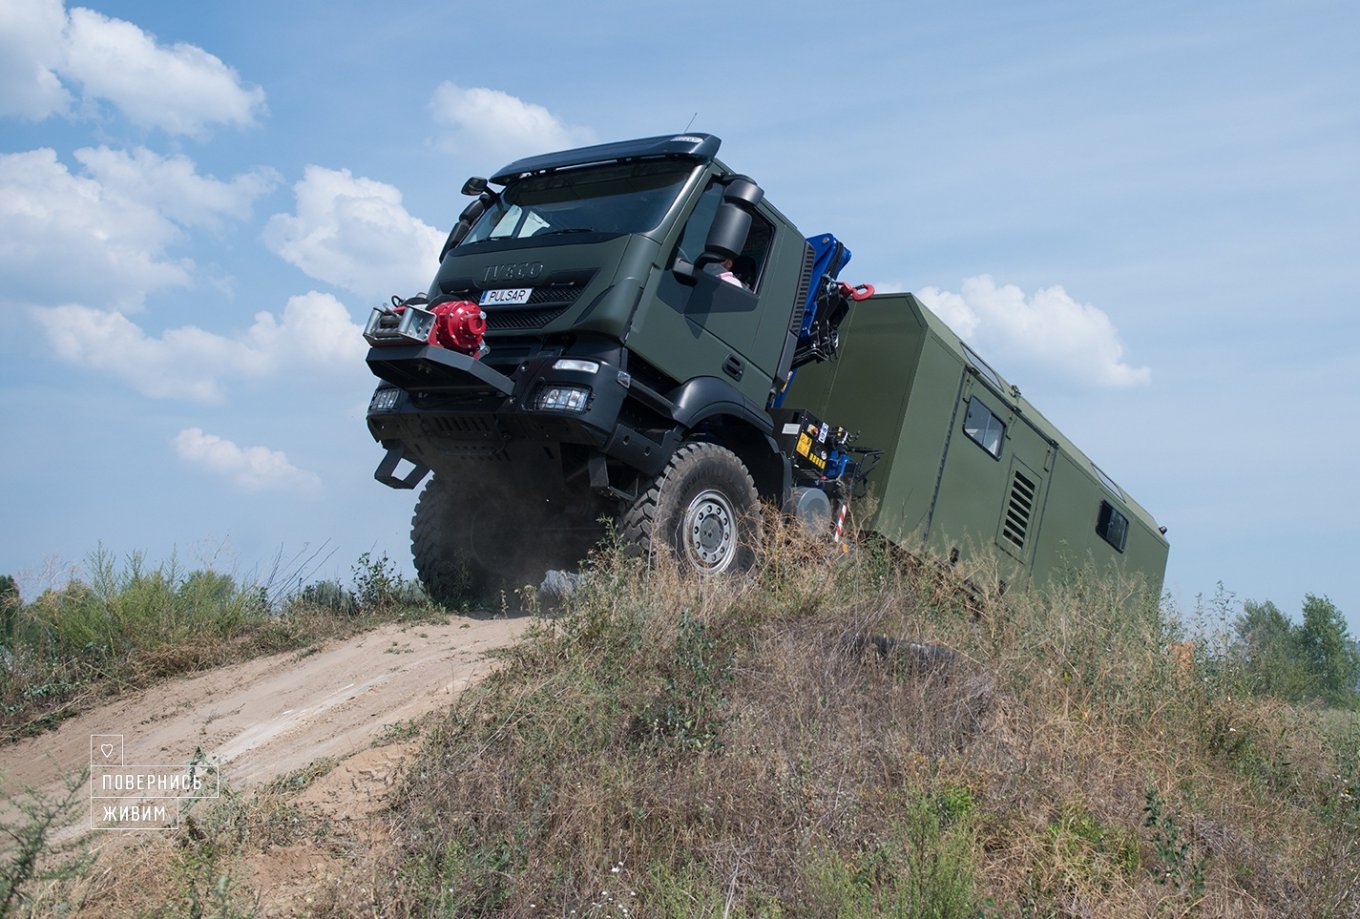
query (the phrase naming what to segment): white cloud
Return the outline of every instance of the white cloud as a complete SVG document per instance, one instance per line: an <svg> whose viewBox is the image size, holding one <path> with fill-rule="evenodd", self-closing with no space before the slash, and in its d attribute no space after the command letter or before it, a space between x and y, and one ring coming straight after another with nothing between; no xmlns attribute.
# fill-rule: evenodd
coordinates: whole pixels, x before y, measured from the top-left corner
<svg viewBox="0 0 1360 919"><path fill-rule="evenodd" d="M588 128L567 125L541 105L524 101L502 91L483 87L463 88L446 80L435 89L430 105L435 122L450 128L451 132L440 140L442 148L455 151L473 151L482 156L499 157L507 161L526 155L595 143L595 133Z"/></svg>
<svg viewBox="0 0 1360 919"><path fill-rule="evenodd" d="M268 312L256 313L254 324L247 330L244 339L253 350L270 356L275 363L298 362L307 367L343 371L364 367L363 358L369 348L362 336L363 327L352 321L348 311L340 301L328 294L312 291L307 294L291 297L279 318Z"/></svg>
<svg viewBox="0 0 1360 919"><path fill-rule="evenodd" d="M273 215L266 226L264 241L281 257L315 279L343 287L370 301L385 301L393 294L407 295L427 288L437 266L437 257L447 234L426 224L406 211L398 188L372 179L354 177L349 171L308 166L303 179L294 186L297 213Z"/></svg>
<svg viewBox="0 0 1360 919"><path fill-rule="evenodd" d="M316 474L299 468L290 463L285 453L258 446L242 448L233 442L206 432L196 426L180 431L172 441L178 455L187 462L227 478L242 491L253 492L272 490L302 491L312 494L320 490L321 482Z"/></svg>
<svg viewBox="0 0 1360 919"><path fill-rule="evenodd" d="M221 215L244 221L250 216L254 201L277 186L280 177L273 169L263 168L223 181L210 176L199 176L194 161L183 155L162 157L144 148L128 152L101 147L76 150L74 155L89 175L99 182L107 195L144 204L182 225L215 227L219 225Z"/></svg>
<svg viewBox="0 0 1360 919"><path fill-rule="evenodd" d="M0 7L0 104L0 112L38 118L67 111L71 96L60 80L80 85L85 102L108 101L138 126L162 129L173 134L201 135L212 123L249 127L264 110L264 90L243 85L237 73L217 57L197 46L181 42L166 46L134 24L79 7L65 14L60 0L6 0Z"/></svg>
<svg viewBox="0 0 1360 919"><path fill-rule="evenodd" d="M95 289L120 309L137 309L146 294L165 288L189 286L192 261L171 257L166 250L182 238L182 226L215 226L222 217L247 217L256 198L274 185L274 174L267 169L241 175L227 182L197 174L193 162L184 156L163 157L142 148L129 153L101 148L78 149L74 157L85 166L85 175L74 175L50 148L0 155L0 274L6 278L5 299L47 303L87 296Z"/></svg>
<svg viewBox="0 0 1360 919"><path fill-rule="evenodd" d="M220 335L191 325L170 329L155 338L120 313L71 304L42 310L51 345L59 358L83 368L109 374L146 396L205 402L222 401L226 379L260 379L292 367L333 372L358 374L364 371L363 356L366 350L361 327L351 320L345 307L331 295L314 292L290 298L280 317L261 311L248 329L233 335Z"/></svg>
<svg viewBox="0 0 1360 919"><path fill-rule="evenodd" d="M5 0L0 6L0 115L12 115L38 120L68 111L72 98L58 78L56 68L65 57L65 40L63 35L66 19L61 0Z"/></svg>
<svg viewBox="0 0 1360 919"><path fill-rule="evenodd" d="M1083 382L1113 387L1147 384L1151 376L1150 368L1129 366L1117 330L1107 314L1093 306L1077 302L1060 286L1040 289L1030 297L1014 285L997 286L991 277L984 275L964 280L960 294L928 287L917 295L962 338L992 353L1064 373Z"/></svg>

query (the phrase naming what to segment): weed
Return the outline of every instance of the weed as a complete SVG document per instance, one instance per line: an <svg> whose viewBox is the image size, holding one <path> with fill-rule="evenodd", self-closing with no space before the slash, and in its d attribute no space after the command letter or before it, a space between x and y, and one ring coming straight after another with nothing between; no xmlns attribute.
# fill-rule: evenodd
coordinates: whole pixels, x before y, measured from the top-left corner
<svg viewBox="0 0 1360 919"><path fill-rule="evenodd" d="M978 912L970 834L965 820L943 828L934 802L922 799L909 808L904 823L891 828L891 834L877 841L856 856L845 858L832 851L814 857L806 872L815 914L842 917L974 917Z"/></svg>
<svg viewBox="0 0 1360 919"><path fill-rule="evenodd" d="M1083 801L1075 800L1064 804L1056 817L1049 821L1045 829L1048 865L1061 891L1081 891L1093 886L1102 891L1110 891L1134 882L1142 865L1137 836L1129 831L1101 820L1091 813Z"/></svg>
<svg viewBox="0 0 1360 919"><path fill-rule="evenodd" d="M353 616L359 613L359 602L354 592L343 587L337 580L326 580L309 584L298 593L296 601L343 616Z"/></svg>
<svg viewBox="0 0 1360 919"><path fill-rule="evenodd" d="M724 690L732 682L734 661L731 651L724 653L709 627L696 619L686 610L681 615L677 628L677 638L662 692L639 716L637 730L651 742L660 745L671 745L680 751L696 752L715 748L719 743L723 722Z"/></svg>
<svg viewBox="0 0 1360 919"><path fill-rule="evenodd" d="M0 805L15 814L0 819L0 834L8 845L0 850L0 916L4 916L27 899L26 889L36 882L69 880L81 876L93 859L85 850L66 847L55 853L51 849L53 835L77 819L77 813L88 800L89 770L80 773L66 776L62 782L62 791L53 798L35 789L26 789L15 795L6 795Z"/></svg>
<svg viewBox="0 0 1360 919"><path fill-rule="evenodd" d="M1178 888L1187 888L1194 898L1202 895L1204 888L1204 870L1207 864L1207 858L1191 859L1192 844L1189 840L1181 841L1182 828L1178 819L1168 811L1158 789L1151 788L1146 792L1144 809L1145 817L1143 825L1151 830L1151 840L1157 862L1156 867L1148 866L1152 875L1160 884L1170 884Z"/></svg>
<svg viewBox="0 0 1360 919"><path fill-rule="evenodd" d="M366 611L382 612L400 606L421 606L429 602L418 584L403 577L397 570L395 563L384 553L378 557L366 552L360 556L352 569L359 606Z"/></svg>
<svg viewBox="0 0 1360 919"><path fill-rule="evenodd" d="M415 719L407 721L400 721L393 723L385 723L380 734L373 742L373 746L383 746L413 739L419 737L421 733L421 727L419 722Z"/></svg>

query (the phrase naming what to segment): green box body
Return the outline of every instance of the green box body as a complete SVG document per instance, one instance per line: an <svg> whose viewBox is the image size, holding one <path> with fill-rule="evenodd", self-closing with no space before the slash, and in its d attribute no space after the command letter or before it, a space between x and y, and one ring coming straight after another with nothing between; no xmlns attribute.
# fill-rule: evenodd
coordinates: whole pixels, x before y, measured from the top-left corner
<svg viewBox="0 0 1360 919"><path fill-rule="evenodd" d="M1086 566L1142 577L1152 591L1161 591L1169 545L1152 516L1098 470L1096 466L1024 398L967 349L954 333L912 294L890 294L859 302L842 328L842 347L838 361L802 368L792 383L786 404L802 406L860 434L860 443L884 452L867 481L875 510L864 527L893 541L921 539L931 552L945 558L994 553L1009 581L1042 583ZM969 435L964 425L974 399L1004 425L995 453ZM1122 551L1097 530L1106 504L1126 519Z"/></svg>

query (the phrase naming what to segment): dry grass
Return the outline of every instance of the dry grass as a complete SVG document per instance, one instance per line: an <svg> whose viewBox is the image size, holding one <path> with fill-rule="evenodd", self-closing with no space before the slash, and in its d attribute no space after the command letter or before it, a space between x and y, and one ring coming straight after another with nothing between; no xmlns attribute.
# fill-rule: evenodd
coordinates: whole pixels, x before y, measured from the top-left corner
<svg viewBox="0 0 1360 919"><path fill-rule="evenodd" d="M710 915L1345 915L1355 912L1354 811L1338 804L1335 753L1322 736L1279 704L1230 697L1210 672L1187 670L1167 648L1172 636L1155 605L1128 586L1075 581L1042 598L960 590L960 582L996 583L986 570L948 573L902 565L871 547L839 560L790 537L750 580L721 584L687 581L607 555L568 609L516 649L507 668L465 700L431 736L394 815L391 908L397 912L478 915L585 914Z"/></svg>
<svg viewBox="0 0 1360 919"><path fill-rule="evenodd" d="M507 653L503 667L432 726L387 818L382 847L348 853L350 879L310 906L314 915L457 916L1347 916L1360 916L1360 721L1239 695L1221 662L1201 660L1187 669L1157 604L1131 587L1074 580L1043 597L988 594L995 572L915 565L871 545L841 557L783 532L754 575L730 582L698 582L606 552L565 607ZM244 859L290 842L287 789L273 789L250 805L169 837L160 869L143 880L170 881L175 892L159 909L185 912L206 878L235 877ZM228 915L253 908L249 892L235 887L230 900L201 902Z"/></svg>
<svg viewBox="0 0 1360 919"><path fill-rule="evenodd" d="M412 583L399 578L389 560L362 557L355 568L359 598L328 581L270 598L266 587L237 584L232 578L208 571L181 572L173 561L151 568L136 554L120 564L104 552L96 552L87 565L87 580L73 580L18 607L0 639L4 660L0 672L0 743L40 733L115 693L144 688L167 678L346 636L387 621L443 616ZM347 606L334 602L339 594L348 598Z"/></svg>

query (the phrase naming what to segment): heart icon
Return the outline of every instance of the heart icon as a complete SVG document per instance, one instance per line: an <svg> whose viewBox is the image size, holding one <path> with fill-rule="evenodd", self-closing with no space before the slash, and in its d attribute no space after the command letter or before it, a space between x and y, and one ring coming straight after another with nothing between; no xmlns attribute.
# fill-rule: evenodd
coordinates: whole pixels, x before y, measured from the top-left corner
<svg viewBox="0 0 1360 919"><path fill-rule="evenodd" d="M108 743L100 744L100 752L106 759L111 758L114 751L114 746Z"/></svg>

